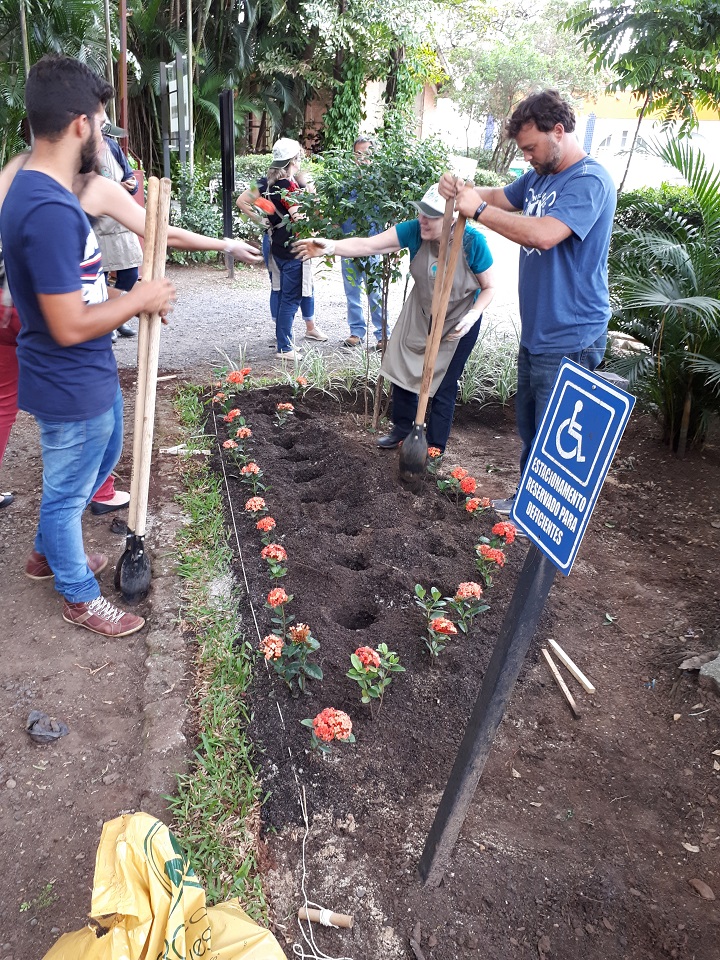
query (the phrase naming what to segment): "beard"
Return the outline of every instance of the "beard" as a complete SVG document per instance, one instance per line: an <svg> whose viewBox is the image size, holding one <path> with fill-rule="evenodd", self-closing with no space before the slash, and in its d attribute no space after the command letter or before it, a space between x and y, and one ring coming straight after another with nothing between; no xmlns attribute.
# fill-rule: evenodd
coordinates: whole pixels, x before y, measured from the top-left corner
<svg viewBox="0 0 720 960"><path fill-rule="evenodd" d="M91 135L88 140L84 141L81 147L80 158L80 165L79 174L87 174L93 172L97 163L97 146Z"/></svg>
<svg viewBox="0 0 720 960"><path fill-rule="evenodd" d="M561 163L562 155L560 145L556 143L552 143L549 157L543 164L533 165L536 173L540 176L550 175L556 172Z"/></svg>

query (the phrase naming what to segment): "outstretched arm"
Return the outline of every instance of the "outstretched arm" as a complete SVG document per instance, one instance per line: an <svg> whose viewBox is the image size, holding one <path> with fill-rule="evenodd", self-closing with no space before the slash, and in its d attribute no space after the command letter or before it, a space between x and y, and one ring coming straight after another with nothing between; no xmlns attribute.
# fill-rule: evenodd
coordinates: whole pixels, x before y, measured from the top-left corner
<svg viewBox="0 0 720 960"><path fill-rule="evenodd" d="M94 174L88 177L87 184L80 194L79 199L84 210L92 216L108 215L140 237L145 237L145 212L116 182ZM212 251L232 253L235 258L247 263L254 264L262 262L262 258L256 249L246 242L229 238L220 239L208 237L171 225L168 229L168 245L175 248L192 251Z"/></svg>
<svg viewBox="0 0 720 960"><path fill-rule="evenodd" d="M305 260L325 256L339 256L345 258L365 257L396 252L402 248L398 238L397 229L393 226L382 233L369 237L351 237L336 241L323 238L313 238L296 240L293 247L299 259Z"/></svg>

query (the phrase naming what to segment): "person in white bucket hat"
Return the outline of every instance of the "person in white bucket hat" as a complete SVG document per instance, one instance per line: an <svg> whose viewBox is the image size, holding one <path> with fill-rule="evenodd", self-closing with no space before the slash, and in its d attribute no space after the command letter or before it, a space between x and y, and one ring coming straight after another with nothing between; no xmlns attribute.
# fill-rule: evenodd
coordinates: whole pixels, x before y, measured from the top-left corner
<svg viewBox="0 0 720 960"><path fill-rule="evenodd" d="M445 203L434 183L414 205L418 212L418 218L400 223L377 235L365 238L355 237L335 241L319 238L296 241L295 249L302 258L333 256L362 257L392 253L408 247L410 254L410 271L415 285L403 307L383 358L380 372L393 383L392 398L392 430L377 441L378 448L387 450L397 448L411 431L414 423L428 333ZM444 451L450 433L460 377L478 336L482 314L494 295L493 259L484 237L474 226L467 224L463 236L463 254L457 265L430 392L432 399L427 425L428 446Z"/></svg>
<svg viewBox="0 0 720 960"><path fill-rule="evenodd" d="M290 246L292 235L283 221L287 215L294 221L298 205L292 203L291 194L302 189L312 189L312 182L299 169L305 151L299 142L290 138L281 138L273 146L271 164L267 174L240 195L236 202L238 207L248 218L265 227L263 242L263 254L271 282L270 309L276 336L276 357L286 360L294 360L300 353L294 348L292 332L294 319L299 306L306 325L305 337L307 341L325 342L328 338L315 323L314 312L313 272L310 264L304 265L295 259ZM262 196L271 201L275 209L273 213L262 215L254 204Z"/></svg>

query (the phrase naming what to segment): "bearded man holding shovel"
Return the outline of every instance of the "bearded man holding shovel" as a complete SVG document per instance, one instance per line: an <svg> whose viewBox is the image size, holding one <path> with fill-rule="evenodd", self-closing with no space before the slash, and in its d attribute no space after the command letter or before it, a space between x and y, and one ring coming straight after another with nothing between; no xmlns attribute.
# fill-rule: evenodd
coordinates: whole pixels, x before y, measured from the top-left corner
<svg viewBox="0 0 720 960"><path fill-rule="evenodd" d="M8 282L22 324L18 340L19 406L33 415L39 424L43 462L43 489L38 529L28 565L40 580L54 573L56 590L64 597L63 619L106 637L125 636L143 628L143 618L121 610L102 597L96 576L108 563L101 554L85 555L81 519L85 506L120 458L123 434L122 397L111 342L111 331L140 312L168 314L175 289L167 280L142 283L125 295L109 300L99 248L91 226L72 191L74 176L93 170L102 140L101 129L112 88L84 65L70 57L44 57L30 69L25 91L26 108L34 137L34 150L24 169L17 174L3 204L0 220Z"/></svg>

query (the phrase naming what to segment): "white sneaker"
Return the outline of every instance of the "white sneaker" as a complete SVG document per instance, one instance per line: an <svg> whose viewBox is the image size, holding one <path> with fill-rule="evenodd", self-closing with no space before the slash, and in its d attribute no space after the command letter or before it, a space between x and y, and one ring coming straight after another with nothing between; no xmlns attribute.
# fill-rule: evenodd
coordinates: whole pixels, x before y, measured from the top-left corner
<svg viewBox="0 0 720 960"><path fill-rule="evenodd" d="M287 360L293 360L301 358L301 354L299 350L296 349L285 352L277 352L275 355L276 359Z"/></svg>

